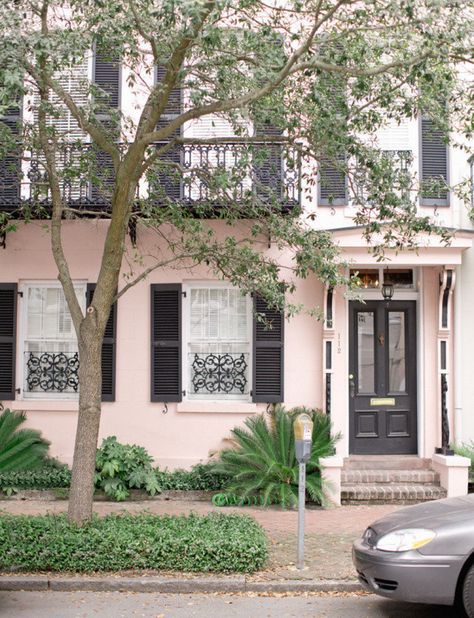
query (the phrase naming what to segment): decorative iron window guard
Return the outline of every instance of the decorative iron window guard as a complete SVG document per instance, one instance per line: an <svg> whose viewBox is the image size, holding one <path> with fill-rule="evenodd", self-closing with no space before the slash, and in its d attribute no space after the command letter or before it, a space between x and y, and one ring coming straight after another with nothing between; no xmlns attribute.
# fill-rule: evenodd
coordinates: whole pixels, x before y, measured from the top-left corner
<svg viewBox="0 0 474 618"><path fill-rule="evenodd" d="M26 392L72 393L77 393L79 386L79 379L78 375L79 363L79 357L78 352L31 352L25 352L25 365L26 369L25 388Z"/></svg>
<svg viewBox="0 0 474 618"><path fill-rule="evenodd" d="M300 204L301 151L282 141L247 143L237 138L217 143L187 143L174 145L159 157L148 172L146 182L140 183L136 193L137 207L144 200L155 206L165 206L171 203L178 203L197 210L206 206L221 208L231 204L242 203L256 195L262 200L278 204L285 212ZM110 155L99 150L92 143L63 143L57 146L57 163L60 174L60 187L64 203L71 208L88 211L107 212L110 208L114 171ZM17 148L0 161L0 211L22 214L33 210L36 218L49 217L51 200L46 170L40 153L23 149L20 142ZM231 190L226 193L218 179L213 181L213 175L222 176L223 172L232 177ZM168 143L157 143L150 146L150 151L165 147ZM126 144L119 144L124 151Z"/></svg>
<svg viewBox="0 0 474 618"><path fill-rule="evenodd" d="M248 364L248 354L244 353L190 353L191 385L191 394L245 394L247 391L248 380L247 376Z"/></svg>

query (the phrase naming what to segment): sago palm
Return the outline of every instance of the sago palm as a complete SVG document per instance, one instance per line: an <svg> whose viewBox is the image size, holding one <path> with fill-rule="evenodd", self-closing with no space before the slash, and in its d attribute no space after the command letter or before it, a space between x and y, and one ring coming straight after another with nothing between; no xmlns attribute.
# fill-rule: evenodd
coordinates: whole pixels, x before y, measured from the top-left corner
<svg viewBox="0 0 474 618"><path fill-rule="evenodd" d="M14 470L31 469L37 467L43 463L47 454L49 446L49 442L42 438L40 432L30 429L18 429L21 424L25 421L26 415L22 412L17 412L6 409L0 414L0 473Z"/></svg>
<svg viewBox="0 0 474 618"><path fill-rule="evenodd" d="M302 412L309 414L313 421L312 449L310 458L306 465L306 481L307 493L314 502L324 503L324 496L319 459L333 453L335 442L339 439L339 435L331 436L329 418L320 412L305 408L295 408L287 412L283 406L277 406L273 412L267 415L263 414L248 418L245 422L246 428L236 427L232 432L236 447L222 451L216 469L231 478L224 490L237 496L243 501L250 496L258 496L263 504L279 504L285 508L297 505L298 487L298 464L295 454L293 423L296 415Z"/></svg>

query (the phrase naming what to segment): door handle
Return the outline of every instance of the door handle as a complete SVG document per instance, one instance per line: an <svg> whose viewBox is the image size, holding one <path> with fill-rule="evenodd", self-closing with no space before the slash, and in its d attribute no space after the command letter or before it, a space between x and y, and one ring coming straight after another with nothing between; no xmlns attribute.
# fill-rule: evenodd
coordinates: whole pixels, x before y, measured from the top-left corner
<svg viewBox="0 0 474 618"><path fill-rule="evenodd" d="M349 394L351 398L354 398L355 396L355 385L354 378L353 374L349 374Z"/></svg>

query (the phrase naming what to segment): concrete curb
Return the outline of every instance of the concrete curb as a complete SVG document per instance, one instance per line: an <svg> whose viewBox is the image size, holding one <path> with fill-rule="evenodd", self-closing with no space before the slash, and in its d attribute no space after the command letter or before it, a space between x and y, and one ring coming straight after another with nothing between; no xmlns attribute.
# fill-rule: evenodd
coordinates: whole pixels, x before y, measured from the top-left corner
<svg viewBox="0 0 474 618"><path fill-rule="evenodd" d="M255 581L249 580L244 576L214 577L193 578L187 579L182 578L150 577L139 578L125 577L52 577L45 575L36 576L0 576L0 591L43 591L50 590L60 592L80 591L85 592L111 592L115 591L130 592L146 592L180 594L206 593L218 593L253 592L260 593L335 592L357 592L362 590L361 584L354 580L283 580Z"/></svg>

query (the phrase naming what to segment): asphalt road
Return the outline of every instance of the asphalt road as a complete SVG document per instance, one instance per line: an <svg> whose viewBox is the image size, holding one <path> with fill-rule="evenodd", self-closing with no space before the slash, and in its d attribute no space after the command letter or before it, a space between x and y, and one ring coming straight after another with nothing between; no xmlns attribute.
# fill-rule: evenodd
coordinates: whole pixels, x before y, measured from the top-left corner
<svg viewBox="0 0 474 618"><path fill-rule="evenodd" d="M300 594L296 596L273 596L204 594L190 595L170 595L147 593L133 593L51 592L0 592L0 618L115 618L128 617L165 618L208 618L212 617L225 618L229 617L262 618L330 618L460 618L454 611L446 607L397 603L369 595L331 595L319 596L308 594Z"/></svg>

